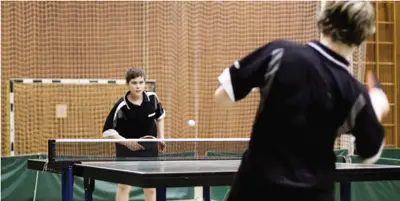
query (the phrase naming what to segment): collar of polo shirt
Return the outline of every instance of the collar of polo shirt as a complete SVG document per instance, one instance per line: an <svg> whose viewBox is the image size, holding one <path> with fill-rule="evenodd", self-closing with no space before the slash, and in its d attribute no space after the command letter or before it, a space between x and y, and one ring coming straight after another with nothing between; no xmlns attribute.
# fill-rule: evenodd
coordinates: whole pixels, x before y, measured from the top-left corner
<svg viewBox="0 0 400 201"><path fill-rule="evenodd" d="M127 96L132 92L128 91L125 95L124 98L124 102L125 100L128 109L130 109L130 105L132 105L132 104L129 100L128 102L128 98ZM145 91L141 92L143 93L143 102L149 102L150 100L146 92Z"/></svg>

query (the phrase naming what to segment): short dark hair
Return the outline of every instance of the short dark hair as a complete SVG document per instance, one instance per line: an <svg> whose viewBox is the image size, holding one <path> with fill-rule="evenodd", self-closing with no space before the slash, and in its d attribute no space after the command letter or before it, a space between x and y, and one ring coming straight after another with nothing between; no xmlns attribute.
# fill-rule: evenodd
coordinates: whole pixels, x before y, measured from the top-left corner
<svg viewBox="0 0 400 201"><path fill-rule="evenodd" d="M369 37L375 33L375 11L373 5L368 1L344 1L326 1L325 5L318 19L318 27L322 34L326 36L331 38L335 42L337 41L345 44L349 46L358 46L362 44Z"/></svg>
<svg viewBox="0 0 400 201"><path fill-rule="evenodd" d="M130 67L126 73L126 83L130 83L128 82L132 79L134 79L138 77L143 77L145 80L145 73L143 69L141 68L135 67L131 67L131 69Z"/></svg>

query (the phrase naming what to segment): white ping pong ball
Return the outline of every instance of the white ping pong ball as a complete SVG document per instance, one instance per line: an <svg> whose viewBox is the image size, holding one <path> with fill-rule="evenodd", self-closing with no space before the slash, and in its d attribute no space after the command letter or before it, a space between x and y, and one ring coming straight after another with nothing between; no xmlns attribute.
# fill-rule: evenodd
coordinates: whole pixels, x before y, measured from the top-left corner
<svg viewBox="0 0 400 201"><path fill-rule="evenodd" d="M195 121L193 120L189 120L188 123L188 125L192 127L195 126Z"/></svg>

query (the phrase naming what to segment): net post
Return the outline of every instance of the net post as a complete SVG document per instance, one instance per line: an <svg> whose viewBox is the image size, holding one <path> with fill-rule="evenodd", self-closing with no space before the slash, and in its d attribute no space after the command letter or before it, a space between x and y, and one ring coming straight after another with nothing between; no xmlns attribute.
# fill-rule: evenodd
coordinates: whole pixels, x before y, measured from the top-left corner
<svg viewBox="0 0 400 201"><path fill-rule="evenodd" d="M14 156L15 154L15 124L14 120L15 116L14 112L15 110L14 105L15 107L14 100L14 81L15 80L11 79L9 81L9 136L10 152L10 156Z"/></svg>
<svg viewBox="0 0 400 201"><path fill-rule="evenodd" d="M56 146L56 140L54 139L49 139L48 142L48 161L55 161L55 160L56 152L55 154Z"/></svg>

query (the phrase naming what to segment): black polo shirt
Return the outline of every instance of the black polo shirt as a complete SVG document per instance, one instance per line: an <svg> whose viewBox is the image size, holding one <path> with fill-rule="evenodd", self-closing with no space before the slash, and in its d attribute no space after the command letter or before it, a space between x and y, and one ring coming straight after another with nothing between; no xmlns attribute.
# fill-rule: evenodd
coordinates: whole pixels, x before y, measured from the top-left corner
<svg viewBox="0 0 400 201"><path fill-rule="evenodd" d="M247 96L253 88L259 88L260 94L259 108L252 128L251 137L248 149L243 156L238 178L252 178L258 181L242 184L252 186L259 182L265 182L298 188L309 188L332 189L334 184L335 156L333 151L335 139L339 134L352 133L356 138L356 147L360 156L364 158L373 157L382 147L384 132L383 128L376 118L367 90L364 85L354 78L349 71L349 61L317 41L312 41L306 44L301 44L285 40L276 40L261 47L224 70L218 79L232 100L239 101ZM239 186L240 181L234 183Z"/></svg>
<svg viewBox="0 0 400 201"><path fill-rule="evenodd" d="M143 100L141 105L137 105L130 102L127 97L130 92L128 92L116 102L106 119L103 130L103 136L108 136L118 134L125 138L139 138L148 135L152 136L157 137L157 129L156 120L159 120L165 117L165 113L164 109L157 96L155 92L149 92L145 91L143 94Z"/></svg>

